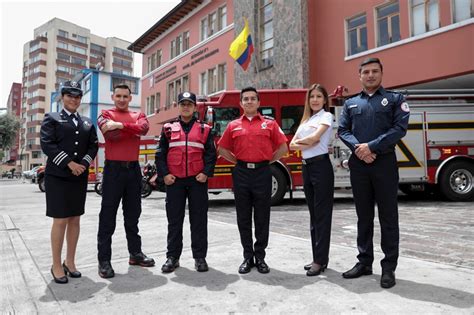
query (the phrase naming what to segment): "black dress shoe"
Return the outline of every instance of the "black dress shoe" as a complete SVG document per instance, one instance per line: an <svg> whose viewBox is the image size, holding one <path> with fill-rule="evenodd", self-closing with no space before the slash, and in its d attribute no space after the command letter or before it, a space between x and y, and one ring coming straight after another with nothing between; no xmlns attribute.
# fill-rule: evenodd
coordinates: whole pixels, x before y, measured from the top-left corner
<svg viewBox="0 0 474 315"><path fill-rule="evenodd" d="M111 278L115 276L115 273L110 262L111 261L99 261L99 276L103 278Z"/></svg>
<svg viewBox="0 0 474 315"><path fill-rule="evenodd" d="M270 272L270 268L268 266L265 262L264 259L256 259L256 265L258 272L263 273L268 273Z"/></svg>
<svg viewBox="0 0 474 315"><path fill-rule="evenodd" d="M60 284L64 284L68 283L68 279L66 275L61 277L56 277L53 272L53 267L51 267L51 273L55 282L56 283Z"/></svg>
<svg viewBox="0 0 474 315"><path fill-rule="evenodd" d="M356 263L356 264L353 268L348 271L343 273L342 276L347 279L356 278L357 278L364 275L371 275L372 273L372 268L371 266L367 266L360 263Z"/></svg>
<svg viewBox="0 0 474 315"><path fill-rule="evenodd" d="M208 265L205 259L206 258L196 258L195 261L195 269L199 272L207 272L209 270Z"/></svg>
<svg viewBox="0 0 474 315"><path fill-rule="evenodd" d="M251 259L245 259L239 267L239 268L238 272L241 274L245 274L250 272L252 267L254 267L255 266L253 258L249 258Z"/></svg>
<svg viewBox="0 0 474 315"><path fill-rule="evenodd" d="M131 254L129 260L129 265L139 265L143 267L153 267L155 264L155 262L153 258L148 257L143 253L142 252L135 254Z"/></svg>
<svg viewBox="0 0 474 315"><path fill-rule="evenodd" d="M65 273L65 274L70 276L72 278L80 278L82 276L81 272L77 271L70 271L70 270L65 264L65 262L64 261L62 265Z"/></svg>
<svg viewBox="0 0 474 315"><path fill-rule="evenodd" d="M309 276L316 276L320 274L326 270L327 266L327 264L323 265L320 265L318 264L319 267L313 267L312 263L311 266L309 270L307 270L306 275Z"/></svg>
<svg viewBox="0 0 474 315"><path fill-rule="evenodd" d="M393 287L396 283L395 279L395 275L393 271L383 271L382 274L380 284L382 288L389 288Z"/></svg>
<svg viewBox="0 0 474 315"><path fill-rule="evenodd" d="M312 267L312 263L308 263L310 264L304 265L304 270L308 270Z"/></svg>
<svg viewBox="0 0 474 315"><path fill-rule="evenodd" d="M161 267L162 272L167 273L173 272L175 269L179 267L179 259L171 256L169 257L168 257L165 263L164 265L163 263L162 269Z"/></svg>

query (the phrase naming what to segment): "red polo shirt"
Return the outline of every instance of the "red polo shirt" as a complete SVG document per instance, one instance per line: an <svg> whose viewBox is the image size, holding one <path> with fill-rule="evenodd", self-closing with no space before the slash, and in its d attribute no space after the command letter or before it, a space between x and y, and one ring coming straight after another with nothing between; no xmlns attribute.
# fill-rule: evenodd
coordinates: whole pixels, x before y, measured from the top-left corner
<svg viewBox="0 0 474 315"><path fill-rule="evenodd" d="M140 145L140 136L146 134L149 129L149 124L145 115L141 112L125 111L121 111L116 108L107 110L103 110L98 120L99 128L109 120L123 123L124 128L109 131L104 134L105 142L105 156L106 160L128 161L138 161Z"/></svg>
<svg viewBox="0 0 474 315"><path fill-rule="evenodd" d="M237 119L229 123L218 144L221 147L230 151L235 155L237 159L247 162L256 162L269 161L273 158L273 153L279 148L282 143L286 143L287 139L282 130L274 120L266 118L259 114L250 120L244 115Z"/></svg>

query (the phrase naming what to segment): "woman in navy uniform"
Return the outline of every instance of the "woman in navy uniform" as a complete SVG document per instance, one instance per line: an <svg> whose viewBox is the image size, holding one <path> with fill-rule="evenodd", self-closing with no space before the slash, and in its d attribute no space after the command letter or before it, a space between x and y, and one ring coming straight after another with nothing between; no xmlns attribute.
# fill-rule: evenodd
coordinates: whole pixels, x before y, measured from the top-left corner
<svg viewBox="0 0 474 315"><path fill-rule="evenodd" d="M325 88L318 84L313 84L307 92L303 116L299 127L290 144L291 150L302 150L302 155L304 190L310 214L310 230L312 246L313 262L305 266L307 276L317 276L326 269L329 258L330 241L334 191L334 174L328 153L328 146L331 136L333 117L329 110L328 94Z"/></svg>
<svg viewBox="0 0 474 315"><path fill-rule="evenodd" d="M88 176L88 169L95 157L98 149L97 136L95 127L89 118L80 116L77 112L83 93L79 83L72 81L65 81L61 90L61 96L64 108L61 112L53 112L46 114L41 127L41 145L43 152L48 156L45 172L46 204L47 209L46 215L53 218L51 233L51 242L53 261L51 272L56 283L68 283L67 275L74 278L81 277L81 273L75 267L75 255L80 229L80 216L84 213ZM61 265L61 254L65 233L67 244L67 252L65 260Z"/></svg>

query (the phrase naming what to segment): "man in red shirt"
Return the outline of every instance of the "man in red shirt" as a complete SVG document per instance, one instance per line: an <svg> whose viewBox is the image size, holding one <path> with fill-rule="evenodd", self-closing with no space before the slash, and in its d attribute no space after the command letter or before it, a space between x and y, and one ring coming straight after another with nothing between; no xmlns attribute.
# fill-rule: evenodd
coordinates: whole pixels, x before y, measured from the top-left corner
<svg viewBox="0 0 474 315"><path fill-rule="evenodd" d="M125 84L115 86L112 98L116 108L103 110L98 120L98 125L105 138L105 163L102 186L103 190L101 210L99 216L98 247L99 275L103 278L113 278L115 274L110 262L112 237L116 224L116 215L121 199L124 218L124 223L130 256L129 264L147 267L154 266L155 261L141 252L141 238L139 234L138 223L141 212L141 182L142 176L140 166L138 161L140 141L140 136L147 134L149 127L148 120L143 113L129 111L128 107L132 98L130 88Z"/></svg>
<svg viewBox="0 0 474 315"><path fill-rule="evenodd" d="M256 89L252 87L248 87L241 90L240 99L240 104L245 114L230 123L227 127L219 142L219 154L232 163L236 164L233 173L233 186L236 206L237 220L243 251L244 260L239 269L239 273L244 274L249 272L255 265L260 273L267 273L271 271L265 261L265 250L268 244L271 197L272 179L270 164L280 158L288 152L287 139L280 127L271 117L263 116L258 112L259 103L259 96ZM254 212L255 224L255 235L256 241L253 245L252 232L252 208Z"/></svg>

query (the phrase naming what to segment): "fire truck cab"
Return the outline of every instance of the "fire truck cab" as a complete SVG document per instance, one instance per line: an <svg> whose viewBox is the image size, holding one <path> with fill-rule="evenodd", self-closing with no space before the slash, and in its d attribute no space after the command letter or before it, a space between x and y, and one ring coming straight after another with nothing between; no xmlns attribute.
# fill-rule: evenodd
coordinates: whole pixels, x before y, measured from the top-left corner
<svg viewBox="0 0 474 315"><path fill-rule="evenodd" d="M399 91L406 95L411 112L407 135L397 144L396 149L400 175L400 190L407 194L425 194L439 189L446 198L455 201L468 201L474 199L474 88L465 90L411 90ZM306 93L306 89L275 89L273 90L259 90L261 114L273 117L278 123L287 137L289 143L297 130L303 111ZM239 104L240 91L226 91L218 96L198 101L198 114L200 119L204 120L213 126L216 144L230 121L239 117L244 112ZM288 191L292 198L292 191L303 189L301 151L290 151L286 156L271 165L272 175L272 205L280 203ZM335 189L350 188L350 180L348 162L351 152L337 136L337 123L345 98L342 94L343 88L339 87L331 98L331 111L334 116L332 143L328 147L335 174ZM209 192L214 193L232 190L232 170L234 165L219 156L216 165L214 177L209 179Z"/></svg>

